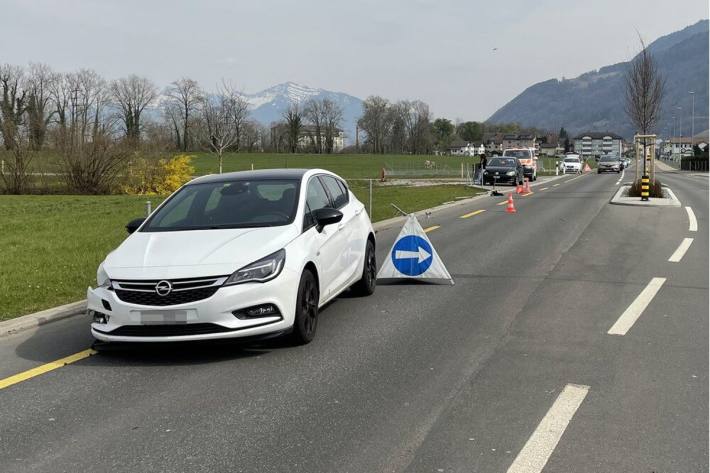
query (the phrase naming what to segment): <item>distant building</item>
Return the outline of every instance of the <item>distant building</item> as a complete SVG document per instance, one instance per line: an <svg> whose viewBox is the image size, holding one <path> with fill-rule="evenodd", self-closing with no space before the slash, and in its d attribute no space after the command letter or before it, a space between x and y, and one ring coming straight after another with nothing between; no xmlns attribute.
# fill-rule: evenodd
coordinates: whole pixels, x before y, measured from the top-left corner
<svg viewBox="0 0 710 473"><path fill-rule="evenodd" d="M584 158L600 156L607 154L615 154L621 157L623 149L623 138L615 133L607 132L587 132L577 135L574 139L574 150Z"/></svg>
<svg viewBox="0 0 710 473"><path fill-rule="evenodd" d="M518 148L534 148L539 152L539 144L535 135L529 134L507 134L503 136L502 147L503 149Z"/></svg>
<svg viewBox="0 0 710 473"><path fill-rule="evenodd" d="M684 137L672 137L668 140L663 143L663 152L667 154L682 154L683 151L692 149L692 142L691 137L682 136Z"/></svg>
<svg viewBox="0 0 710 473"><path fill-rule="evenodd" d="M307 152L316 150L317 138L318 135L316 127L309 125L305 125L301 127L298 140L298 146L299 150ZM288 127L283 123L279 123L272 126L271 130L272 138L272 143L277 150L287 150L288 137ZM335 135L333 138L333 152L336 153L342 151L345 145L345 136L343 130L339 129L335 129ZM326 142L325 130L321 128L320 132L322 146L325 153Z"/></svg>
<svg viewBox="0 0 710 473"><path fill-rule="evenodd" d="M542 156L548 156L552 157L560 155L564 152L564 148L559 146L558 144L552 143L543 143L540 145L539 154Z"/></svg>
<svg viewBox="0 0 710 473"><path fill-rule="evenodd" d="M447 149L447 153L451 155L460 156L472 156L481 154L485 153L486 150L483 144L477 145L475 143L471 143L460 141L456 141L450 145Z"/></svg>

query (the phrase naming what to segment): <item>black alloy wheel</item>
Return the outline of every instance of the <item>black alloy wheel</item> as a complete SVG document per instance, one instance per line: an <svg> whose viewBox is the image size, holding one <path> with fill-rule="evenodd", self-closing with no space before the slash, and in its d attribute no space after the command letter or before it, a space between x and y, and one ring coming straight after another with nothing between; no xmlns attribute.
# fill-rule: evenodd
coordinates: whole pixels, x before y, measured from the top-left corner
<svg viewBox="0 0 710 473"><path fill-rule="evenodd" d="M316 278L310 270L306 269L302 274L298 290L295 319L291 336L294 342L301 345L311 342L315 336L317 327L318 317L319 290Z"/></svg>
<svg viewBox="0 0 710 473"><path fill-rule="evenodd" d="M375 248L374 244L371 240L367 240L366 249L364 259L362 278L356 282L352 287L353 292L357 295L362 296L368 296L375 293L377 268Z"/></svg>

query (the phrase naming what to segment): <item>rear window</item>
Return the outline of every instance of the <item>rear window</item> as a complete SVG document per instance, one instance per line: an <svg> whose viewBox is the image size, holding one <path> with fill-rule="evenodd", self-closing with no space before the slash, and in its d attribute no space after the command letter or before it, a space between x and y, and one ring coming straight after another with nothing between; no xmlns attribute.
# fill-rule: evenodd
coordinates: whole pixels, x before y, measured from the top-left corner
<svg viewBox="0 0 710 473"><path fill-rule="evenodd" d="M531 151L527 150L504 150L503 155L504 156L509 156L514 157L520 159L531 159L532 155Z"/></svg>
<svg viewBox="0 0 710 473"><path fill-rule="evenodd" d="M517 163L517 160L513 158L493 158L488 162L488 166L496 167L497 166L504 167L516 167Z"/></svg>

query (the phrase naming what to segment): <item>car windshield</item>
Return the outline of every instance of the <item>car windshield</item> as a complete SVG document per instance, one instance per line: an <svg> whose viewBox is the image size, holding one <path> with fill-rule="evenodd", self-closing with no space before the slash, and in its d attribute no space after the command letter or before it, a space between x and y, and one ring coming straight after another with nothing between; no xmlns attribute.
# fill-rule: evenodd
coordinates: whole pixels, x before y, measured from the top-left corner
<svg viewBox="0 0 710 473"><path fill-rule="evenodd" d="M531 157L530 152L526 150L505 150L503 154L504 156L508 156L513 157L520 159L530 159Z"/></svg>
<svg viewBox="0 0 710 473"><path fill-rule="evenodd" d="M491 166L496 167L514 167L516 166L516 162L517 160L513 158L493 158L489 161L488 165Z"/></svg>
<svg viewBox="0 0 710 473"><path fill-rule="evenodd" d="M242 180L196 184L185 186L151 216L141 231L148 232L236 228L264 227L285 225L294 221L298 200L299 180L285 180L264 179L260 180Z"/></svg>
<svg viewBox="0 0 710 473"><path fill-rule="evenodd" d="M613 162L618 161L618 158L617 158L613 156L605 156L601 158L601 161L606 162Z"/></svg>
<svg viewBox="0 0 710 473"><path fill-rule="evenodd" d="M564 160L565 162L574 163L578 163L579 161L579 159L577 158L565 158Z"/></svg>

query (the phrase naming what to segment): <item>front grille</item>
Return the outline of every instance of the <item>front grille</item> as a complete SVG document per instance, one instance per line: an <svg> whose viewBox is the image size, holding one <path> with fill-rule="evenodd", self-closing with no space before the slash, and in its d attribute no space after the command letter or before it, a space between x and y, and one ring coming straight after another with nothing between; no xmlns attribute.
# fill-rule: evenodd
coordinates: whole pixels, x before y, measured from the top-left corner
<svg viewBox="0 0 710 473"><path fill-rule="evenodd" d="M152 280L136 280L112 281L112 285L117 296L121 300L128 303L147 306L167 306L185 304L206 299L214 295L228 277L224 276L215 276L196 279ZM167 282L172 288L167 295L162 295L157 292L156 287L159 283L165 284Z"/></svg>
<svg viewBox="0 0 710 473"><path fill-rule="evenodd" d="M230 332L234 330L216 324L208 323L195 323L191 324L165 325L126 325L109 332L102 332L115 336L150 337L179 336L211 334L216 333Z"/></svg>

